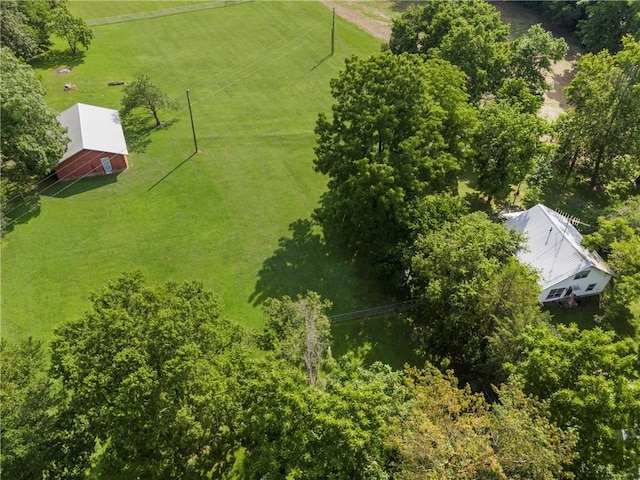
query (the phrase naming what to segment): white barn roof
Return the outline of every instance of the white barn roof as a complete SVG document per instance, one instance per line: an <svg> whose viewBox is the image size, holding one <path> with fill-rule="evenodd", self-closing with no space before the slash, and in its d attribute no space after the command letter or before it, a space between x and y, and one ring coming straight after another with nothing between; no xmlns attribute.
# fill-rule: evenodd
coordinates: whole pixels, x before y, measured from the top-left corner
<svg viewBox="0 0 640 480"><path fill-rule="evenodd" d="M100 151L117 154L128 154L126 143L119 116L118 111L101 107L79 103L62 112L57 118L59 122L68 129L68 135L70 139L67 149L60 162L65 160L83 150L89 150Z"/></svg>
<svg viewBox="0 0 640 480"><path fill-rule="evenodd" d="M587 269L593 267L610 275L615 275L598 254L585 248L581 244L582 236L577 230L564 216L541 204L537 205L523 212L505 214L507 227L514 229L524 235L526 240L526 250L521 250L518 254L519 259L524 263L530 265L540 272L542 290L544 290L567 278Z"/></svg>

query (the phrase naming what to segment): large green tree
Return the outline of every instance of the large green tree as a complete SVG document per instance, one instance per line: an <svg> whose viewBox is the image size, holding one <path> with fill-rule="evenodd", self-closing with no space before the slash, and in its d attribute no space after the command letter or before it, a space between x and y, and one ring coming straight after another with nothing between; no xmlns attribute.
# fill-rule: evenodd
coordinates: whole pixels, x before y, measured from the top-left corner
<svg viewBox="0 0 640 480"><path fill-rule="evenodd" d="M473 394L468 386L461 388L451 371L443 374L428 364L423 370L409 369L405 375L405 407L391 419L392 428L388 437L388 444L394 453L393 478L405 480L431 479L435 480L446 479L533 479L546 480L567 478L565 467L572 457L572 439L545 419L545 406L525 396L517 384L511 384L498 390L499 400L490 406L482 394Z"/></svg>
<svg viewBox="0 0 640 480"><path fill-rule="evenodd" d="M230 438L239 403L239 384L241 377L236 372L243 369L244 359L242 336L239 327L220 317L220 305L217 299L196 282L162 284L154 287L148 286L140 273L124 274L92 297L92 309L82 317L59 328L52 343L51 371L54 377L61 379L63 387L70 397L70 410L86 422L86 429L97 441L98 446L94 456L94 470L105 478L210 478L211 473L227 468L234 442Z"/></svg>
<svg viewBox="0 0 640 480"><path fill-rule="evenodd" d="M548 127L546 121L533 113L521 112L521 106L505 100L489 103L480 110L480 125L474 136L474 151L473 166L479 190L487 195L489 203L493 200L505 201L511 191L513 185L519 184L535 168L535 158L543 152L542 136Z"/></svg>
<svg viewBox="0 0 640 480"><path fill-rule="evenodd" d="M566 90L568 102L573 109L560 119L556 132L558 140L558 165L567 176L575 171L588 177L591 188L604 187L615 187L619 182L626 187L637 174L640 167L640 42L628 36L623 39L623 49L613 56L607 51L582 56L577 65L577 73Z"/></svg>
<svg viewBox="0 0 640 480"><path fill-rule="evenodd" d="M562 38L554 38L552 34L538 24L532 26L523 34L510 43L509 48L510 56L509 63L511 71L511 77L524 79L531 92L539 96L549 89L549 85L545 78L546 74L550 73L553 61L557 61L564 58L568 50L567 42Z"/></svg>
<svg viewBox="0 0 640 480"><path fill-rule="evenodd" d="M6 203L17 195L31 192L37 180L52 171L64 153L68 140L65 130L57 120L55 114L45 103L45 90L36 77L32 68L18 60L7 47L0 50L0 65L2 72L2 81L0 85L0 153L2 160L0 167L3 217L9 207Z"/></svg>
<svg viewBox="0 0 640 480"><path fill-rule="evenodd" d="M513 367L513 371L522 378L525 392L549 403L551 418L556 424L564 429L572 429L577 432L576 457L572 469L577 479L601 480L614 479L636 479L638 473L637 468L640 463L640 392L637 388L640 368L637 345L630 339L617 340L614 332L600 329L581 330L574 324L568 326L528 328L520 338L525 354L525 358Z"/></svg>
<svg viewBox="0 0 640 480"><path fill-rule="evenodd" d="M74 16L69 10L66 4L62 4L52 12L52 32L66 41L73 55L77 54L79 46L83 46L87 50L94 37L93 31L91 29L82 18Z"/></svg>
<svg viewBox="0 0 640 480"><path fill-rule="evenodd" d="M52 44L49 39L50 33L50 23L51 11L55 4L48 0L32 0L28 1L10 0L3 0L0 4L0 42L2 46L10 49L16 57L28 60L47 50Z"/></svg>
<svg viewBox="0 0 640 480"><path fill-rule="evenodd" d="M474 112L466 102L463 74L455 67L440 60L425 62L413 55L393 55L387 52L365 59L353 57L346 60L345 69L330 83L334 102L331 119L320 113L316 128L317 139L315 169L329 176L328 188L315 215L321 224L328 239L341 241L355 254L379 262L389 257L398 244L406 239L413 205L427 194L456 190L462 152L475 122Z"/></svg>
<svg viewBox="0 0 640 480"><path fill-rule="evenodd" d="M615 53L622 48L622 39L625 35L630 34L640 41L640 3L634 0L611 1L599 0L597 1L577 2L583 4L584 12L584 18L579 21L576 29L579 37L587 50L594 53L606 49L611 53Z"/></svg>
<svg viewBox="0 0 640 480"><path fill-rule="evenodd" d="M331 478L368 479L387 479L384 446L389 418L397 408L395 395L401 385L400 373L380 364L366 368L351 359L344 358L325 378L323 388L309 386L301 370L281 361L259 364L248 384L248 401L243 413L242 445L245 449L243 478L254 479L274 478L283 479L324 479Z"/></svg>
<svg viewBox="0 0 640 480"><path fill-rule="evenodd" d="M170 109L175 106L173 101L157 86L151 82L149 76L145 75L140 75L132 82L124 86L124 95L121 101L121 107L120 111L121 115L126 122L135 109L141 108L150 112L153 116L157 128L162 124L157 113L163 109Z"/></svg>
<svg viewBox="0 0 640 480"><path fill-rule="evenodd" d="M496 330L500 319L514 318L518 315L527 319L536 317L522 313L521 309L537 311L537 306L530 301L536 297L537 287L534 276L513 257L521 240L502 225L491 222L483 212L476 212L444 224L440 229L419 236L413 247L413 254L407 265L407 285L415 302L410 318L422 352L435 364L450 362L459 377L466 381L473 370L474 387L486 380L494 381L494 377L482 378L481 367L488 361L487 352L489 338ZM508 273L506 282L498 280L504 271ZM511 302L510 298L521 298L523 303Z"/></svg>
<svg viewBox="0 0 640 480"><path fill-rule="evenodd" d="M0 385L0 416L2 420L0 462L0 477L29 480L36 478L82 478L84 469L89 466L89 453L94 444L94 438L85 431L82 417L78 417L69 411L66 396L59 383L47 376L45 366L48 361L42 343L29 339L10 344L3 339L0 350L0 363L2 378Z"/></svg>
<svg viewBox="0 0 640 480"><path fill-rule="evenodd" d="M583 243L591 248L598 250L607 260L612 269L617 273L601 296L604 307L603 319L609 325L623 331L628 330L640 342L640 196L635 196L630 198L613 208L611 213L598 219L598 229L590 235L585 236Z"/></svg>
<svg viewBox="0 0 640 480"><path fill-rule="evenodd" d="M473 100L478 100L484 92L495 92L503 82L507 67L506 42L509 31L508 26L501 21L499 13L489 3L478 0L453 2L428 2L420 6L412 5L394 20L389 45L392 52L396 54L404 52L421 54L430 57L438 57L447 60L461 68L467 76L468 89Z"/></svg>

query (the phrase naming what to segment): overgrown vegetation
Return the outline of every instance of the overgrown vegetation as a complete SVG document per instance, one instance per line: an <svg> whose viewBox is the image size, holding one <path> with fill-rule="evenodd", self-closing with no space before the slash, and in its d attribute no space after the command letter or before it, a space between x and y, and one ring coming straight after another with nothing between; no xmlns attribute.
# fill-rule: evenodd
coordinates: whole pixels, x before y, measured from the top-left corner
<svg viewBox="0 0 640 480"><path fill-rule="evenodd" d="M253 300L264 307L264 328L245 329L225 316L218 298L197 281L148 283L140 272L122 274L91 296L88 311L57 327L49 353L33 340L1 344L2 473L13 478L40 476L72 478L288 478L437 479L446 478L635 480L640 459L640 365L638 360L640 315L640 204L629 177L639 164L636 125L640 125L640 110L633 94L638 88L639 42L628 36L617 54L585 55L568 92L573 109L553 125L535 115L545 86L542 74L566 47L537 25L516 41L506 42L506 29L488 3L436 2L410 8L396 21L390 47L367 58L347 55L344 67L330 83L334 103L330 111L321 108L316 123L315 169L329 178L313 217L319 224L299 220L263 267ZM493 213L522 184L531 200L562 184L567 197L585 190L602 202L597 210L585 205L599 224L584 242L606 257L619 274L605 294L600 327L553 326L538 301L537 274L514 257L524 239L505 229ZM334 292L349 284L328 263L361 278L368 274L379 289L411 303L402 316L412 330L412 347L420 356L420 366L396 370L381 363L365 364L362 349L333 356L329 311ZM475 172L475 184L487 200L473 205L456 195L462 172ZM211 193L211 182L187 198L195 203ZM460 55L462 44L477 47L474 56ZM146 191L160 185L180 164ZM185 185L170 191L179 199ZM203 217L200 227L217 224ZM198 268L191 256L185 268Z"/></svg>

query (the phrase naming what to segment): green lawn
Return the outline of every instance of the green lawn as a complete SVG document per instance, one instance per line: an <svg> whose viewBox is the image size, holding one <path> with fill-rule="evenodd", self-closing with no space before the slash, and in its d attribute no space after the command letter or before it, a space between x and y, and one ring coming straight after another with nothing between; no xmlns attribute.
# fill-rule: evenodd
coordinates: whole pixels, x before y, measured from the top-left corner
<svg viewBox="0 0 640 480"><path fill-rule="evenodd" d="M198 279L223 298L225 315L251 328L262 324L261 304L266 296L294 295L312 288L333 301L335 314L386 303L376 284L355 274L348 262L327 251L318 234L306 222L326 186L326 179L312 170L316 114L330 109L329 80L342 68L345 55L369 55L379 50L379 41L337 18L335 57L328 58L331 11L316 2L252 2L228 8L219 8L126 23L94 27L95 39L86 56L71 60L57 43L53 53L36 65L48 89L48 103L59 112L79 101L117 109L122 87L107 87L109 81L129 81L142 72L182 104L178 111L160 114L167 126L153 131L142 129L134 153L130 154L130 169L116 176L45 185L38 215L22 217L2 241L2 337L13 339L30 335L47 340L56 326L81 314L88 306L88 295L124 270L141 269L151 282ZM148 2L71 2L71 9L89 19L149 9ZM194 155L185 90L190 89L200 153ZM62 65L74 66L71 74L56 75L51 70ZM62 87L67 81L77 85L77 90L65 92ZM174 6L173 2L155 2L164 8Z"/></svg>

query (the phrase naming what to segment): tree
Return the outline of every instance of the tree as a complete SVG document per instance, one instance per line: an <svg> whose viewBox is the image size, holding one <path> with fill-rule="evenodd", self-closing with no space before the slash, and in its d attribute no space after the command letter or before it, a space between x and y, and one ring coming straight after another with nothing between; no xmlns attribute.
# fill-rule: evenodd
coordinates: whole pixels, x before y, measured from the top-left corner
<svg viewBox="0 0 640 480"><path fill-rule="evenodd" d="M622 38L628 34L635 36L636 40L640 40L640 6L636 1L630 0L613 2L600 0L596 1L584 2L584 18L579 21L576 32L588 51L595 53L605 49L614 54L622 48Z"/></svg>
<svg viewBox="0 0 640 480"><path fill-rule="evenodd" d="M33 188L36 180L50 172L62 157L68 141L65 129L58 122L54 113L47 106L44 99L45 92L43 86L37 79L31 67L18 61L8 48L0 49L0 66L2 70L2 81L0 85L0 113L1 117L0 134L2 163L0 167L3 213L3 219L7 202L17 195L29 193Z"/></svg>
<svg viewBox="0 0 640 480"><path fill-rule="evenodd" d="M244 452L243 478L253 479L272 478L303 479L347 478L352 479L387 479L384 443L389 419L396 410L395 396L400 386L400 373L380 364L366 368L347 358L335 364L327 376L325 388L309 387L301 371L280 360L259 364L250 377L247 388L247 403L244 408L241 436Z"/></svg>
<svg viewBox="0 0 640 480"><path fill-rule="evenodd" d="M511 76L515 78L522 78L528 86L530 92L541 97L545 91L550 88L545 78L545 74L551 72L552 61L557 61L564 58L568 50L568 46L563 38L554 38L552 34L544 29L538 24L530 27L525 33L514 40L510 45L510 59L509 63L512 71Z"/></svg>
<svg viewBox="0 0 640 480"><path fill-rule="evenodd" d="M464 216L455 221L444 223L440 229L419 236L413 248L414 253L407 266L407 285L416 304L410 313L410 319L418 338L420 350L436 365L448 360L460 378L466 379L470 372L487 361L486 353L488 338L495 330L496 318L514 316L519 307L513 303L493 301L495 295L515 295L517 299L522 292L513 291L485 293L493 289L492 281L507 265L511 275L528 277L522 284L526 286L524 295L529 295L537 286L527 269L516 262L514 256L520 242L519 237L499 224L492 223L483 212L476 212ZM476 374L473 381L482 381L482 377ZM512 281L510 285L519 286L520 282ZM525 296L522 302L529 302Z"/></svg>
<svg viewBox="0 0 640 480"><path fill-rule="evenodd" d="M603 320L609 325L622 330L630 329L635 338L640 341L640 197L636 196L628 199L612 209L610 215L598 218L598 230L591 234L584 237L583 243L590 248L597 250L606 258L610 266L618 275L611 280L609 287L603 292L601 297L604 308Z"/></svg>
<svg viewBox="0 0 640 480"><path fill-rule="evenodd" d="M124 120L137 108L142 108L151 112L156 122L156 127L160 127L161 123L157 112L162 109L169 109L174 107L174 102L155 85L151 83L150 78L146 75L140 75L131 83L124 86L124 95L121 102L121 107L120 113Z"/></svg>
<svg viewBox="0 0 640 480"><path fill-rule="evenodd" d="M565 432L548 420L548 405L524 394L521 384L513 380L498 388L494 388L497 399L491 406L489 418L492 445L501 466L507 478L511 480L527 479L552 480L566 478L572 480L573 476L569 469L576 456L574 451L576 439L572 431Z"/></svg>
<svg viewBox="0 0 640 480"><path fill-rule="evenodd" d="M562 59L568 50L564 39L556 39L539 25L533 26L521 36L512 42L508 42L509 26L503 22L497 10L488 2L473 0L451 2L440 1L428 2L420 6L411 6L394 20L389 45L391 51L396 54L404 52L418 53L427 58L441 58L449 61L464 71L467 76L467 85L472 101L477 103L488 94L497 94L504 82L510 79L523 79L531 93L541 98L548 85L544 76L550 69L552 61Z"/></svg>
<svg viewBox="0 0 640 480"><path fill-rule="evenodd" d="M66 5L62 4L53 11L52 20L52 32L65 40L68 44L72 54L76 56L78 48L81 44L87 50L94 36L93 31L81 18L73 16Z"/></svg>
<svg viewBox="0 0 640 480"><path fill-rule="evenodd" d="M494 198L500 201L504 201L511 191L511 187L522 182L527 175L532 172L535 166L535 157L542 153L544 145L541 138L546 129L546 121L532 113L523 113L519 111L519 106L515 106L506 101L499 101L488 104L480 110L480 125L476 132L474 139L474 147L475 155L473 164L477 179L478 188L487 195L489 204Z"/></svg>
<svg viewBox="0 0 640 480"><path fill-rule="evenodd" d="M623 49L613 56L607 51L582 56L577 65L577 73L567 89L567 99L573 109L560 120L556 129L559 146L557 159L560 169L570 175L575 170L590 177L589 183L592 188L605 187L616 187L616 183L621 183L626 187L640 167L640 66L640 43L629 36L623 39Z"/></svg>
<svg viewBox="0 0 640 480"><path fill-rule="evenodd" d="M0 473L6 478L19 479L48 478L79 478L89 463L88 449L93 446L93 438L82 429L82 419L70 415L66 406L66 398L58 383L46 375L45 367L46 359L42 343L30 339L10 344L3 339L0 350L0 361L2 376L0 387L0 418L2 418L0 464Z"/></svg>
<svg viewBox="0 0 640 480"><path fill-rule="evenodd" d="M239 371L244 369L243 337L238 327L221 318L219 301L196 282L170 283L149 287L140 273L130 273L107 284L100 293L92 296L92 309L82 317L59 328L52 343L51 374L61 380L64 390L70 398L70 410L86 422L86 430L96 439L97 447L93 453L95 469L103 477L156 478L210 478L211 474L228 468L234 448L231 434L239 402Z"/></svg>
<svg viewBox="0 0 640 480"><path fill-rule="evenodd" d="M409 369L405 372L405 407L392 420L392 428L387 440L395 458L393 478L405 480L422 479L533 479L548 480L566 477L565 465L571 458L571 439L546 419L543 405L524 396L518 385L511 384L498 390L499 400L490 406L481 394L473 394L468 386L459 389L457 380L450 370L444 374L429 364L423 370Z"/></svg>
<svg viewBox="0 0 640 480"><path fill-rule="evenodd" d="M286 296L280 300L272 298L266 300L264 306L267 317L266 326L260 342L263 348L274 352L277 358L285 359L294 365L303 364L307 377L307 381L310 386L315 386L318 380L322 364L325 359L330 353L330 324L325 312L330 306L330 302L321 300L320 296L314 292L308 292L306 296L299 296L297 301L293 301L290 297Z"/></svg>
<svg viewBox="0 0 640 480"><path fill-rule="evenodd" d="M438 57L449 61L464 71L467 76L468 90L473 101L478 101L484 93L496 91L505 79L507 64L506 45L509 29L501 20L498 12L493 6L483 1L474 0L455 2L429 2L419 6L409 6L401 16L394 18L389 46L393 53L417 53L430 57Z"/></svg>
<svg viewBox="0 0 640 480"><path fill-rule="evenodd" d="M54 6L51 1L45 0L20 1L16 0L5 0L0 3L0 23L2 27L0 31L0 43L11 50L16 57L28 60L48 50L51 45L49 27L48 23L51 15L51 10Z"/></svg>
<svg viewBox="0 0 640 480"><path fill-rule="evenodd" d="M467 105L463 76L458 69L443 61L425 62L415 56L385 53L366 59L352 57L346 60L344 71L330 83L335 102L331 119L320 113L316 127L315 169L329 176L328 190L322 197L321 206L314 214L329 240L341 242L355 255L380 264L393 255L397 245L407 238L407 224L412 205L428 194L457 189L457 175L460 168L460 152L475 121L474 111Z"/></svg>
<svg viewBox="0 0 640 480"><path fill-rule="evenodd" d="M640 463L640 392L637 388L639 367L637 346L631 339L617 340L614 333L597 327L590 330L579 330L576 324L567 326L528 328L520 338L525 354L524 359L512 367L513 372L523 379L524 392L549 403L550 418L559 426L566 430L574 429L578 435L576 450L577 456L571 468L577 479L632 479L637 477L637 467Z"/></svg>

